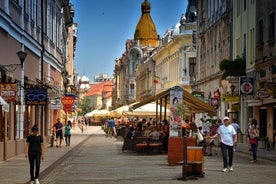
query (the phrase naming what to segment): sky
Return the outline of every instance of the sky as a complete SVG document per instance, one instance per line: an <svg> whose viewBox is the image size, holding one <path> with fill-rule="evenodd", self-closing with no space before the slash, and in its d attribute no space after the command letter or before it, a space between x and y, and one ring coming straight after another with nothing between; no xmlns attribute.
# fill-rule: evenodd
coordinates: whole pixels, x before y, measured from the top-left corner
<svg viewBox="0 0 276 184"><path fill-rule="evenodd" d="M141 16L141 5L144 0L69 0L74 6L75 13L74 22L76 22L78 27L76 52L75 55L75 67L80 77L84 75L88 77L91 83L93 80L94 76L103 73L108 74L108 76L113 76L113 71L116 58L120 58L125 50L125 44L127 39L133 39L136 26ZM176 23L180 21L181 14L186 12L187 0L148 0L151 4L151 16L156 27L158 34L162 37L166 30L173 27Z"/></svg>

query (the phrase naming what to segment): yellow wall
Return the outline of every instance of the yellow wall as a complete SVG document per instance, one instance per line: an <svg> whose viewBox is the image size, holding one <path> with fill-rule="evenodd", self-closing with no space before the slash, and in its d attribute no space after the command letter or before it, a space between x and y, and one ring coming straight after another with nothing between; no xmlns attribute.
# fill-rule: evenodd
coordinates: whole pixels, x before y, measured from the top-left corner
<svg viewBox="0 0 276 184"><path fill-rule="evenodd" d="M246 55L247 69L248 70L253 69L255 58L255 48L254 50L255 42L255 0L247 0L247 3L246 10L244 10L244 1L236 0L234 1L233 14L233 27L234 25L233 31L234 29L233 38L233 58L234 60L237 56L241 56L244 54ZM246 53L244 53L244 48L246 49Z"/></svg>

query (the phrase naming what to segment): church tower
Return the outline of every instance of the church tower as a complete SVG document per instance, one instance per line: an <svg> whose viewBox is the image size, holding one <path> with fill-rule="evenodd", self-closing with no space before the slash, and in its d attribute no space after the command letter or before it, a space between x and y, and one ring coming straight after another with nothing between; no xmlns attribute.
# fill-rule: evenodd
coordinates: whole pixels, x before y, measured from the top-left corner
<svg viewBox="0 0 276 184"><path fill-rule="evenodd" d="M158 43L158 36L156 28L154 23L151 17L150 12L151 6L148 0L144 0L143 4L142 2L141 8L142 14L138 23L136 27L134 35L134 39L138 45L145 46L156 47Z"/></svg>

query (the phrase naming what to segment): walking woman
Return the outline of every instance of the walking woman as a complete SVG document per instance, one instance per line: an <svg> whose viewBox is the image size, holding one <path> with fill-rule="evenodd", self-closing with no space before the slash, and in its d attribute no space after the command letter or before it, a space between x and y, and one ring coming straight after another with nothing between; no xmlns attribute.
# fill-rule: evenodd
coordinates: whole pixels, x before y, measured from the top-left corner
<svg viewBox="0 0 276 184"><path fill-rule="evenodd" d="M68 120L66 125L65 126L65 138L66 146L70 146L71 132L72 124L70 120Z"/></svg>
<svg viewBox="0 0 276 184"><path fill-rule="evenodd" d="M253 119L251 123L251 126L249 130L249 142L251 145L253 157L253 160L250 162L256 163L257 161L257 155L258 139L258 135L259 135L258 131L258 127L257 120L255 119Z"/></svg>
<svg viewBox="0 0 276 184"><path fill-rule="evenodd" d="M42 136L38 134L39 130L38 129L38 125L36 124L31 128L32 134L27 137L26 143L26 148L25 157L29 159L30 171L30 183L33 184L39 184L39 180L40 164L41 160L45 159L44 158L44 149L43 140ZM34 171L34 167L35 169L35 174Z"/></svg>

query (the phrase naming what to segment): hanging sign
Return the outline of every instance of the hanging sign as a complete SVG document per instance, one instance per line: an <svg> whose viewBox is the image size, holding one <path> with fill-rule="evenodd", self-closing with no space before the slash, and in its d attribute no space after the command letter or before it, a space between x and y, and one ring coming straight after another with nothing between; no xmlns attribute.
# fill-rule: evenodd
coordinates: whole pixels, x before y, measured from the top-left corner
<svg viewBox="0 0 276 184"><path fill-rule="evenodd" d="M253 95L253 88L254 90L253 83L253 78L251 77L240 77L240 94L245 95Z"/></svg>
<svg viewBox="0 0 276 184"><path fill-rule="evenodd" d="M71 113L73 109L73 105L75 101L75 98L71 96L66 96L62 98L61 101L61 102L63 106L63 110L66 112L67 112Z"/></svg>
<svg viewBox="0 0 276 184"><path fill-rule="evenodd" d="M16 102L18 100L17 95L17 89L18 91L17 84L15 83L1 83L0 86L0 95L7 103L12 102Z"/></svg>
<svg viewBox="0 0 276 184"><path fill-rule="evenodd" d="M45 88L27 88L26 91L25 100L26 98L25 102L26 100L26 105L33 105L38 106L43 105L47 105L47 89Z"/></svg>

